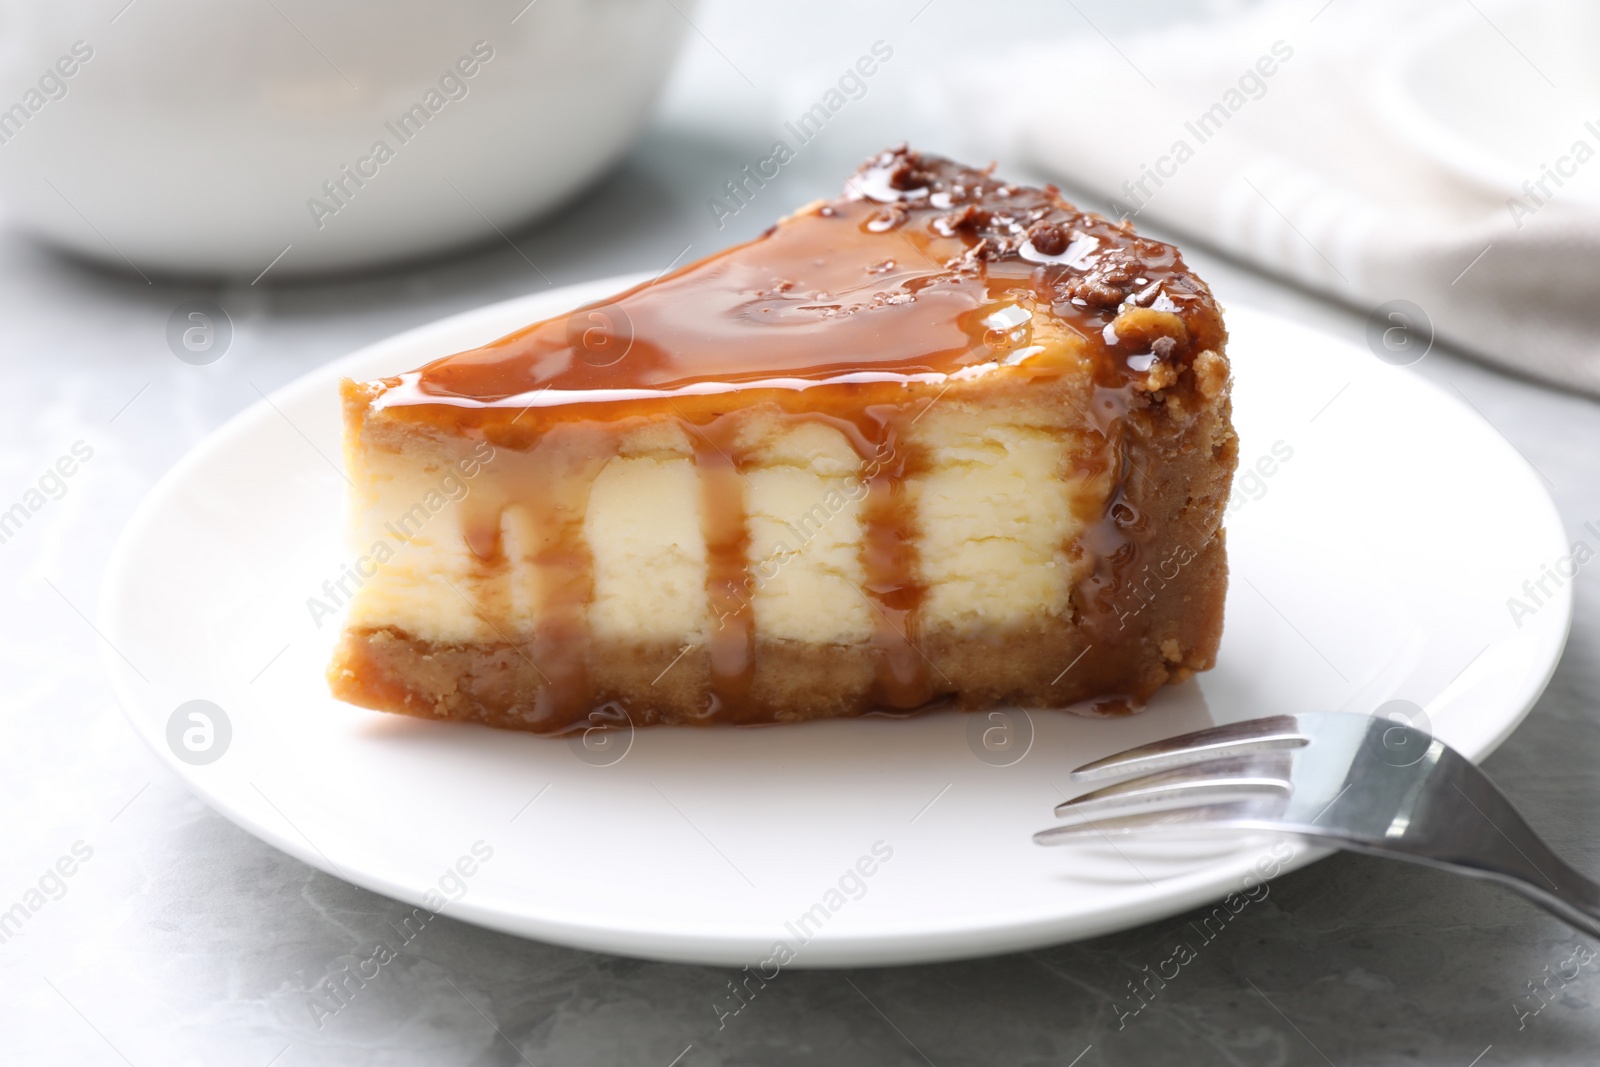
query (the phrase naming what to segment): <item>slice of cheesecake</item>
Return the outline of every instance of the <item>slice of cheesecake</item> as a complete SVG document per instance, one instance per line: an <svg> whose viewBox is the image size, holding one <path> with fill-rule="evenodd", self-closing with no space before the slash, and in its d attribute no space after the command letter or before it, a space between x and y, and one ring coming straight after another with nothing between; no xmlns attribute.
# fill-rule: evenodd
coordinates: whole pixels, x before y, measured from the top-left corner
<svg viewBox="0 0 1600 1067"><path fill-rule="evenodd" d="M902 147L869 160L838 199L806 206L759 237L594 305L388 379L342 385L359 585L329 675L334 694L361 707L549 733L592 724L791 721L933 705L1126 708L1214 663L1227 578L1221 521L1236 458L1223 323L1211 294L1172 247L1070 206L1053 187L1036 190Z"/></svg>

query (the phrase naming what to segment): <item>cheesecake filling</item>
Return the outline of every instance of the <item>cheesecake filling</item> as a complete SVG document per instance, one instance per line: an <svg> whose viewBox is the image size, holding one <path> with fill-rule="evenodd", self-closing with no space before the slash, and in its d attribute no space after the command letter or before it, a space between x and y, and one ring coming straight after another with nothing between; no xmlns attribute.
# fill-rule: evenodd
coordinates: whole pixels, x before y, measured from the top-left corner
<svg viewBox="0 0 1600 1067"><path fill-rule="evenodd" d="M1109 483L1104 477L1068 477L1074 458L1101 445L1034 422L997 422L993 413L934 405L881 456L862 458L848 435L828 423L759 410L741 414L720 443L690 424L655 423L602 444L576 433L563 449L548 439L532 452L495 448L476 479L453 479L460 492L421 523L410 522L457 458L449 446L420 466L416 449L368 455L353 527L357 545L385 538L399 545L354 597L346 624L361 629L397 628L414 637L442 643L515 643L564 613L568 640L626 643L670 642L725 650L713 673L748 674L755 639L823 645L879 644L898 654L881 683L889 706L917 707L938 690L911 641L918 630L1002 630L1039 614L1070 615L1073 585L1084 573L1073 561L1084 512L1093 512ZM568 499L547 499L557 481Z"/></svg>

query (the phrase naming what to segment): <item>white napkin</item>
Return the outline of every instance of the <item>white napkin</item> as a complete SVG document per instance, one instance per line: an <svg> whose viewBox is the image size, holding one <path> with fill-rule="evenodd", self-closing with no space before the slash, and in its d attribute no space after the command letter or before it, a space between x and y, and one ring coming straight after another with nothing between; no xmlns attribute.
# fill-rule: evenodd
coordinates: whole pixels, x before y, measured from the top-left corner
<svg viewBox="0 0 1600 1067"><path fill-rule="evenodd" d="M1319 10L1317 2L1278 0L1219 21L1186 24L1113 39L1095 30L1069 42L1028 47L1005 62L1006 71L982 79L996 91L964 91L955 103L976 124L995 130L1029 161L1073 187L1104 198L1083 208L1150 221L1374 313L1379 335L1391 324L1411 327L1411 337L1390 330L1385 358L1404 364L1422 354L1427 326L1389 302L1406 300L1421 308L1437 337L1492 362L1571 388L1600 394L1600 214L1553 198L1529 216L1514 218L1507 197L1454 176L1417 147L1395 141L1367 91L1387 47L1440 8L1423 0L1335 0Z"/></svg>

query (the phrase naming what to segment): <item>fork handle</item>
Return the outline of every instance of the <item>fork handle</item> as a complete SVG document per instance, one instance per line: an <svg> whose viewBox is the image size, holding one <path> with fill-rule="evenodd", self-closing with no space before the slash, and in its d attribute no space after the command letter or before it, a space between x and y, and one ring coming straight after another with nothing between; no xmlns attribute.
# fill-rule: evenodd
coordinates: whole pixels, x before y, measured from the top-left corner
<svg viewBox="0 0 1600 1067"><path fill-rule="evenodd" d="M1418 793L1414 805L1400 809L1408 814L1403 829L1397 819L1383 837L1367 836L1334 842L1347 849L1422 863L1503 885L1579 929L1600 938L1600 885L1571 867L1545 843L1506 796L1481 770L1447 748L1430 775L1429 788Z"/></svg>
<svg viewBox="0 0 1600 1067"><path fill-rule="evenodd" d="M1576 928L1600 939L1600 885L1574 870L1552 852L1530 831L1520 850L1508 842L1504 850L1487 850L1469 855L1439 855L1419 852L1413 849L1392 848L1315 833L1303 836L1350 851L1412 862L1495 883L1512 891ZM1529 850L1529 844L1538 845L1537 850Z"/></svg>

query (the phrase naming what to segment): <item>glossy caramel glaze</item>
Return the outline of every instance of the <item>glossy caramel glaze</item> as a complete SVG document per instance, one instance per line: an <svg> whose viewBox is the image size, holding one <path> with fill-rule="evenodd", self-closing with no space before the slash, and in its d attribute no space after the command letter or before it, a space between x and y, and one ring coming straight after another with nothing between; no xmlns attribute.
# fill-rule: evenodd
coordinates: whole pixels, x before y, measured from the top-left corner
<svg viewBox="0 0 1600 1067"><path fill-rule="evenodd" d="M1120 311L1132 306L1173 313L1184 322L1190 352L1222 347L1221 319L1208 289L1186 269L1176 248L1070 206L1054 190L1010 185L980 171L901 149L881 154L849 180L843 198L810 206L760 236L593 306L527 327L476 350L451 355L396 379L387 379L379 405L450 406L427 418L485 424L465 412L484 405L501 408L585 406L580 418L604 417L638 409L627 403L768 383L790 390L826 382L924 380L974 369L1016 349L992 316L1021 301L1042 307L1101 351L1105 384L1120 384L1144 369L1126 360L1150 352L1147 338L1107 338L1106 328Z"/></svg>
<svg viewBox="0 0 1600 1067"><path fill-rule="evenodd" d="M762 722L763 712L746 698L756 653L741 465L730 414L753 405L774 405L793 418L822 419L844 432L863 461L864 595L876 609L877 680L869 700L875 707L917 708L950 692L920 648L916 518L906 504L905 480L927 464L903 433L944 387L995 375L1006 380L1088 379L1073 394L1090 399L1081 415L1104 444L1076 473L1111 481L1105 513L1087 521L1079 548L1094 559L1090 574L1074 593L1074 609L1097 639L1115 639L1108 622L1140 565L1140 530L1122 500L1127 476L1122 437L1130 408L1160 404L1162 390L1195 390L1191 367L1204 353L1217 362L1226 336L1210 291L1187 270L1177 249L1065 203L1053 187L1029 188L902 147L880 154L849 180L842 198L809 206L760 236L598 304L530 326L497 341L364 386L370 411L530 453L557 428L622 426L643 417L675 417L694 439L709 560L708 596L715 621L709 643L712 685L703 721ZM583 669L584 605L592 585L580 523L541 509L542 549L529 561L560 594L530 648L546 686L536 729L562 729L599 700ZM468 540L488 575L504 567L499 514L471 518ZM566 485L561 494L586 498L586 488Z"/></svg>

